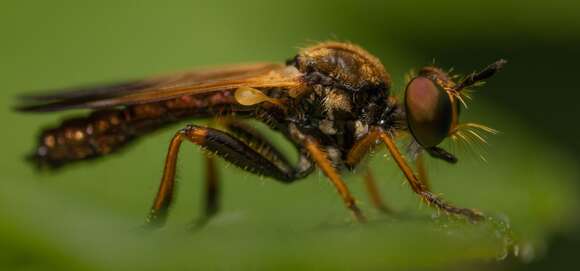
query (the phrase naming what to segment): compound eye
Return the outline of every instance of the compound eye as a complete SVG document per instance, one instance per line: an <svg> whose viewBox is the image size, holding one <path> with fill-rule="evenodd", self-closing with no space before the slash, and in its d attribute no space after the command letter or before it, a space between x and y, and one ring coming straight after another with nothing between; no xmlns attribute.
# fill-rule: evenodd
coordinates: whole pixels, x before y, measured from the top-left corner
<svg viewBox="0 0 580 271"><path fill-rule="evenodd" d="M405 104L407 121L410 131L417 142L424 147L432 147L437 145L443 141L448 135L451 125L452 119L452 103L446 91L433 81L427 77L419 76L411 80L406 88L405 95Z"/></svg>

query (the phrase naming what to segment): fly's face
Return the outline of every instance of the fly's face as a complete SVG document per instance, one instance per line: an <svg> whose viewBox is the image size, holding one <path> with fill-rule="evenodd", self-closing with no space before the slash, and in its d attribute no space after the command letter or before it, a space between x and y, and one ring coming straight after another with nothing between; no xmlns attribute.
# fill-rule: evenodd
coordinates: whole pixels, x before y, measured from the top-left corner
<svg viewBox="0 0 580 271"><path fill-rule="evenodd" d="M417 77L413 78L407 85L405 93L405 104L407 121L408 127L415 140L423 147L433 147L439 144L449 135L452 128L457 122L459 111L453 88L455 84L448 78L447 74L436 68L428 67L422 69Z"/></svg>
<svg viewBox="0 0 580 271"><path fill-rule="evenodd" d="M483 141L482 137L478 135L475 129L493 133L495 130L478 124L470 123L459 124L460 107L465 104L465 98L469 98L465 88L480 84L482 80L490 77L505 64L506 60L499 60L478 73L473 73L456 83L447 73L436 67L425 67L420 70L419 74L410 80L406 87L404 99L407 125L411 134L417 143L427 149L436 147L447 137L465 138L465 132L479 140Z"/></svg>

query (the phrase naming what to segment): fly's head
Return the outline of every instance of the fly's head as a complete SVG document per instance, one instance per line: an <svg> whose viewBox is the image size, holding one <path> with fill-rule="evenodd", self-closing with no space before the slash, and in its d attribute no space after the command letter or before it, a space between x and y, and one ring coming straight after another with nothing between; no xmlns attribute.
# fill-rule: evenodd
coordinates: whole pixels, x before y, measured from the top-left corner
<svg viewBox="0 0 580 271"><path fill-rule="evenodd" d="M466 100L470 98L467 88L481 85L485 79L489 78L502 68L506 61L499 60L479 72L470 74L457 81L439 68L435 67L423 67L418 74L410 79L405 89L404 104L407 126L415 141L432 155L443 150L437 147L447 137L468 141L475 140L485 143L485 139L477 133L480 132L497 133L494 129L476 123L460 123L459 118L462 106L466 106ZM442 158L454 163L452 154L446 153L449 159Z"/></svg>

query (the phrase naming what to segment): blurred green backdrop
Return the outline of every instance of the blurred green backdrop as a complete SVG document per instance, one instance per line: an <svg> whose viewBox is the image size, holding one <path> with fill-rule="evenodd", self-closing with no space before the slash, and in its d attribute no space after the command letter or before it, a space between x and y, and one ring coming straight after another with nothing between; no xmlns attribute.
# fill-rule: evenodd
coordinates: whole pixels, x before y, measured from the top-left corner
<svg viewBox="0 0 580 271"><path fill-rule="evenodd" d="M0 113L3 124L0 193L0 270L125 270L274 269L361 270L446 268L476 265L483 269L527 269L574 263L574 251L580 241L576 223L580 151L577 99L579 95L574 81L580 44L579 4L569 1L486 1L481 3L460 1L181 1L13 1L5 0L0 3L0 72L1 76ZM200 212L201 155L192 148L182 152L178 199L166 229L152 233L139 230L157 187L167 142L179 125L144 139L128 151L94 163L85 163L57 173L38 173L21 158L32 149L39 128L55 124L65 116L85 113L26 115L11 113L16 95L30 91L133 78L203 66L256 61L282 61L296 53L297 48L328 39L356 42L380 58L394 78L394 91L401 93L404 73L435 61L439 66L466 73L504 57L511 63L478 92L469 112L461 117L489 125L501 131L485 149L488 162L483 162L468 151L457 150L461 162L453 167L429 160L434 188L459 205L478 208L511 225L521 256L497 262L505 252L506 236L494 222L472 225L444 217L430 217L433 211L420 205L388 158L381 151L371 162L381 180L381 189L391 205L406 216L390 218L371 209L356 174L346 178L372 222L365 226L351 223L334 190L320 173L289 187L227 167L223 170L224 196L223 212L201 232L189 234L183 229Z"/></svg>

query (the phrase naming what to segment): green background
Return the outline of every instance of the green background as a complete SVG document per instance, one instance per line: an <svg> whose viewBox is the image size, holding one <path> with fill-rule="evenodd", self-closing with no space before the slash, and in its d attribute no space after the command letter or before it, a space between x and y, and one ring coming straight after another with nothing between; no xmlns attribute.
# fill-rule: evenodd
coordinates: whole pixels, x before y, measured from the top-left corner
<svg viewBox="0 0 580 271"><path fill-rule="evenodd" d="M576 224L580 152L576 79L580 34L579 5L568 1L487 1L480 3L461 1L218 1L108 1L1 1L0 6L0 103L2 155L0 189L0 270L202 270L310 269L323 270L446 269L477 265L481 269L525 269L572 264L579 240ZM224 188L222 213L203 230L190 235L184 227L200 213L202 169L201 156L196 147L185 148L180 162L178 198L166 228L152 233L140 229L157 188L167 143L178 125L145 138L126 152L92 163L84 163L55 173L37 172L22 159L32 149L40 128L54 125L63 117L87 112L30 115L12 113L16 95L32 91L135 78L203 66L256 61L282 61L294 55L299 48L324 40L350 41L359 44L380 58L394 78L394 93L402 93L405 72L432 63L467 74L503 57L511 63L479 91L462 120L477 121L502 131L489 139L490 144L472 151L459 147L453 148L461 160L456 167L430 160L428 164L434 189L458 205L478 208L492 216L494 220L474 225L440 215L421 205L383 149L375 154L369 163L375 169L383 195L400 216L383 215L371 208L358 175L350 173L345 177L371 222L362 226L352 222L331 185L317 172L301 182L288 186L260 178L221 163ZM510 238L509 231L519 248L520 256L501 261ZM485 151L486 163L476 156Z"/></svg>

